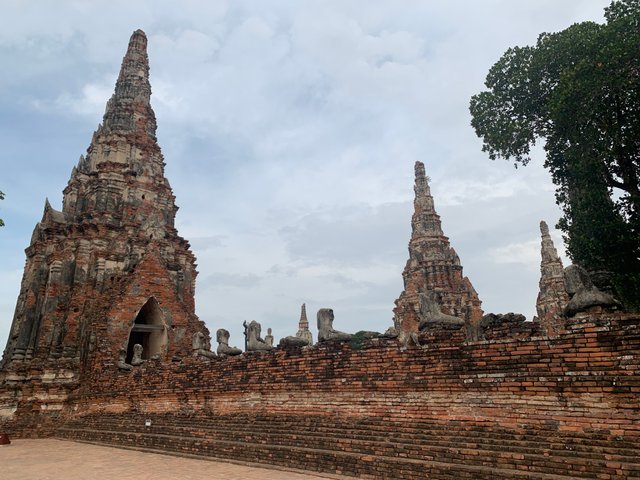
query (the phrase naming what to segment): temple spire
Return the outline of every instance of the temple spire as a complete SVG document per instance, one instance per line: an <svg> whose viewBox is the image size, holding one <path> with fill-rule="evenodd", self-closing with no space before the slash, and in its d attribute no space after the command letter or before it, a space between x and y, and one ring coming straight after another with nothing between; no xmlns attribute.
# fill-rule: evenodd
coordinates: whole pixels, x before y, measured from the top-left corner
<svg viewBox="0 0 640 480"><path fill-rule="evenodd" d="M442 313L466 320L470 324L476 324L482 316L481 303L476 292L468 278L463 276L460 259L442 230L440 217L436 212L423 162L416 161L415 166L415 190L414 211L412 218L412 232L409 244L409 258L403 272L404 290L396 301L395 316L405 331L417 331L420 320L420 295L432 292L440 296Z"/></svg>
<svg viewBox="0 0 640 480"><path fill-rule="evenodd" d="M412 220L413 237L425 235L442 236L443 234L439 215L435 211L434 204L425 170L424 164L417 160L414 167L415 175L415 181L414 190L415 194L414 205L414 212Z"/></svg>
<svg viewBox="0 0 640 480"><path fill-rule="evenodd" d="M131 36L127 50L123 60L113 95L107 104L102 127L98 133L108 133L148 135L155 141L156 123L155 115L150 104L151 89L149 81L149 64L147 52L147 38L143 30L136 30Z"/></svg>
<svg viewBox="0 0 640 480"><path fill-rule="evenodd" d="M299 329L296 335L298 338L302 338L308 341L308 345L313 345L312 334L309 329L309 325L306 313L306 304L303 303L301 307L301 311L299 323Z"/></svg>
<svg viewBox="0 0 640 480"><path fill-rule="evenodd" d="M552 240L546 222L540 221L541 243L541 274L539 284L539 291L536 303L537 317L544 332L551 335L555 334L562 329L562 322L561 315L564 308L569 301L564 280L563 265Z"/></svg>

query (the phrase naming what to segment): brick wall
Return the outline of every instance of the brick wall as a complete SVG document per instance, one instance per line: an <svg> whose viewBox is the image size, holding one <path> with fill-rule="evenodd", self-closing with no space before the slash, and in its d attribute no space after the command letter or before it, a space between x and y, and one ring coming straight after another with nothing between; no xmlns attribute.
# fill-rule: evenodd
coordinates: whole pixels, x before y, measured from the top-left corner
<svg viewBox="0 0 640 480"><path fill-rule="evenodd" d="M554 337L540 336L464 343L460 334L451 341L402 350L390 339L371 340L357 350L347 344L329 343L302 349L278 350L210 360L193 357L166 363L151 361L132 371L122 371L108 363L88 373L53 421L119 416L121 424L136 415L180 416L190 418L247 418L270 417L275 424L283 417L289 426L308 418L323 419L323 425L358 425L362 422L374 422L378 436L381 429L391 436L402 425L421 425L424 431L437 428L486 431L489 436L498 431L511 435L545 435L545 442L561 443L579 435L580 442L599 441L597 455L608 458L603 448L637 443L640 436L640 316L630 314L579 316L573 319L566 332ZM355 461L352 474L376 474L366 468L367 462ZM584 453L583 466L588 475L591 457ZM409 440L420 441L416 432L406 434ZM460 437L459 454L469 442ZM633 478L613 475L603 473L601 478ZM304 469L316 465L310 459ZM405 478L422 478L409 473ZM503 453L491 453L497 460ZM20 411L24 422L25 407Z"/></svg>
<svg viewBox="0 0 640 480"><path fill-rule="evenodd" d="M596 319L578 318L567 333L556 337L538 337L451 344L444 343L402 350L389 340L375 340L356 351L347 344L325 344L309 348L247 354L238 357L208 360L190 357L174 363L149 362L132 372L120 371L110 365L92 372L72 400L83 412L133 410L155 412L186 411L204 409L222 414L234 412L262 412L296 414L322 414L342 416L382 416L393 419L430 418L441 420L487 420L505 425L524 423L553 422L561 429L616 429L630 435L640 435L640 341L638 316L602 316Z"/></svg>

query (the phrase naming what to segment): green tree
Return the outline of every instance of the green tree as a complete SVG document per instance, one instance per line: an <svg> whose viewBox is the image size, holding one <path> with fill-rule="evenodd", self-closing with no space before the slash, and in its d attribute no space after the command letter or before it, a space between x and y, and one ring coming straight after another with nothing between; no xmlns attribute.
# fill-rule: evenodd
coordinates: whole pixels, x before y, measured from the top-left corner
<svg viewBox="0 0 640 480"><path fill-rule="evenodd" d="M502 158L514 161L515 166L527 164L530 160L531 146L543 139L546 156L545 163L557 188L556 198L564 214L557 226L562 229L571 260L593 271L609 271L611 283L628 307L640 309L640 0L617 0L605 9L605 24L586 22L575 24L560 32L541 34L535 46L510 48L490 70L484 84L489 89L472 97L470 105L473 126L491 159Z"/></svg>

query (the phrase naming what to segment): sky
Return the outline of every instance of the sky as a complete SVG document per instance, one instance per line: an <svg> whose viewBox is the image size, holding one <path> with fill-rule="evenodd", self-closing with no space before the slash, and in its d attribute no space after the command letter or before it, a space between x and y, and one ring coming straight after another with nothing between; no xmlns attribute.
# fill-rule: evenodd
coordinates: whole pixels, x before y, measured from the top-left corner
<svg viewBox="0 0 640 480"><path fill-rule="evenodd" d="M213 334L219 327L231 331L231 344L243 345L242 321L257 320L278 339L297 331L301 303L305 303L315 340L317 309L334 308L334 327L340 331L384 330L392 324L393 303L403 289L401 274L408 256L413 196L413 166L416 159L424 163L443 228L488 313L519 312L533 318L540 271L540 220L548 221L559 251L562 237L553 227L560 216L541 147L530 165L516 169L507 161L490 161L470 125L469 97L483 90L486 73L508 47L534 44L539 33L559 31L578 21L602 21L606 0L451 0L337 0L59 1L5 0L0 1L0 141L2 156L0 217L7 224L0 231L0 349L6 344L25 262L25 250L48 197L54 208L61 209L62 191L79 156L85 152L111 95L130 34L140 27L148 35L153 107L158 120L158 139L179 210L175 221L180 235L189 240L197 259L196 312Z"/></svg>

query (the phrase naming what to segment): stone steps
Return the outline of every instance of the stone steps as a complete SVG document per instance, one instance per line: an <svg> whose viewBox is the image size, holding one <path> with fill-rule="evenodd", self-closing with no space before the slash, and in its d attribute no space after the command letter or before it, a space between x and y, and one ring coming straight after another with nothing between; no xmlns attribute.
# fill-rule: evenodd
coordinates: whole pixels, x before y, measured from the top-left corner
<svg viewBox="0 0 640 480"><path fill-rule="evenodd" d="M350 452L293 446L279 446L224 440L197 439L171 435L113 432L102 430L73 430L73 435L65 435L63 428L60 437L75 440L147 451L160 452L219 460L242 460L249 463L278 465L283 467L331 473L362 478L391 478L399 480L410 479L454 479L500 480L505 479L556 480L566 480L574 478L593 478L588 475L577 476L575 471L570 475L564 475L526 470L522 468L511 468L507 462L501 466L491 465L453 464L448 462L407 458L389 457L382 455L366 455ZM368 464L367 471L374 473L362 474L362 463Z"/></svg>
<svg viewBox="0 0 640 480"><path fill-rule="evenodd" d="M386 422L362 420L347 421L323 417L298 419L292 417L231 415L218 417L187 416L183 414L165 415L124 414L120 415L92 415L71 420L56 433L58 437L116 445L158 449L172 453L212 456L235 460L274 464L304 469L358 476L369 474L374 478L424 478L416 464L432 470L428 478L486 478L476 471L477 476L462 477L457 473L460 467L510 471L510 476L489 478L544 478L539 475L564 474L558 478L594 478L594 471L603 479L640 477L640 449L626 441L620 447L604 434L588 439L578 434L572 435L550 430L519 432L510 432L504 428L490 427L485 431L460 425L445 426L432 424L429 430ZM291 452L299 451L305 454L291 459ZM435 464L447 464L448 468L441 471ZM144 422L148 418L153 424L146 428ZM256 456L252 451L260 451L263 457Z"/></svg>
<svg viewBox="0 0 640 480"><path fill-rule="evenodd" d="M277 435L289 435L294 433L305 436L321 435L323 437L345 438L344 431L348 428L350 440L373 440L401 444L406 443L413 444L417 442L428 444L469 443L516 450L522 448L524 453L528 448L587 453L592 450L599 454L626 454L630 456L640 456L640 449L637 443L612 439L608 436L591 434L587 437L578 434L564 435L557 431L518 433L488 429L481 431L473 429L450 426L439 428L434 425L420 429L387 423L378 425L361 422L340 425L339 421L331 421L336 425L327 425L323 419L314 422L307 419L300 421L271 418L267 420L259 420L242 417L238 418L222 417L188 417L172 416L168 422L161 416L153 417L152 429L163 427L170 428L198 429L211 432L220 431L227 432L231 430L236 434L254 434L258 432ZM147 431L143 421L149 416L129 417L127 423L128 429L142 429L136 431ZM99 427L111 426L116 430L120 422L119 418L99 417ZM92 425L85 418L80 423L85 426Z"/></svg>
<svg viewBox="0 0 640 480"><path fill-rule="evenodd" d="M330 440L342 449L356 452L369 453L372 449L378 454L383 454L391 448L396 455L402 453L409 457L418 457L423 455L425 451L437 452L439 448L457 449L496 450L518 454L538 454L555 458L562 457L601 460L606 455L607 460L631 462L640 456L640 449L626 449L611 445L597 446L572 445L567 449L567 444L557 441L547 443L539 441L508 439L495 439L490 436L467 438L455 435L421 435L398 437L394 435L377 436L373 431L367 435L350 432L348 438L344 436L344 430L327 432L314 430L304 427L290 426L278 428L248 423L232 426L204 425L187 420L163 425L162 420L153 422L151 427L145 427L142 422L127 425L127 432L187 435L197 437L225 439L230 438L241 438L246 442L290 445L303 438L306 444L325 443ZM119 432L122 427L115 421L103 423L100 428Z"/></svg>

